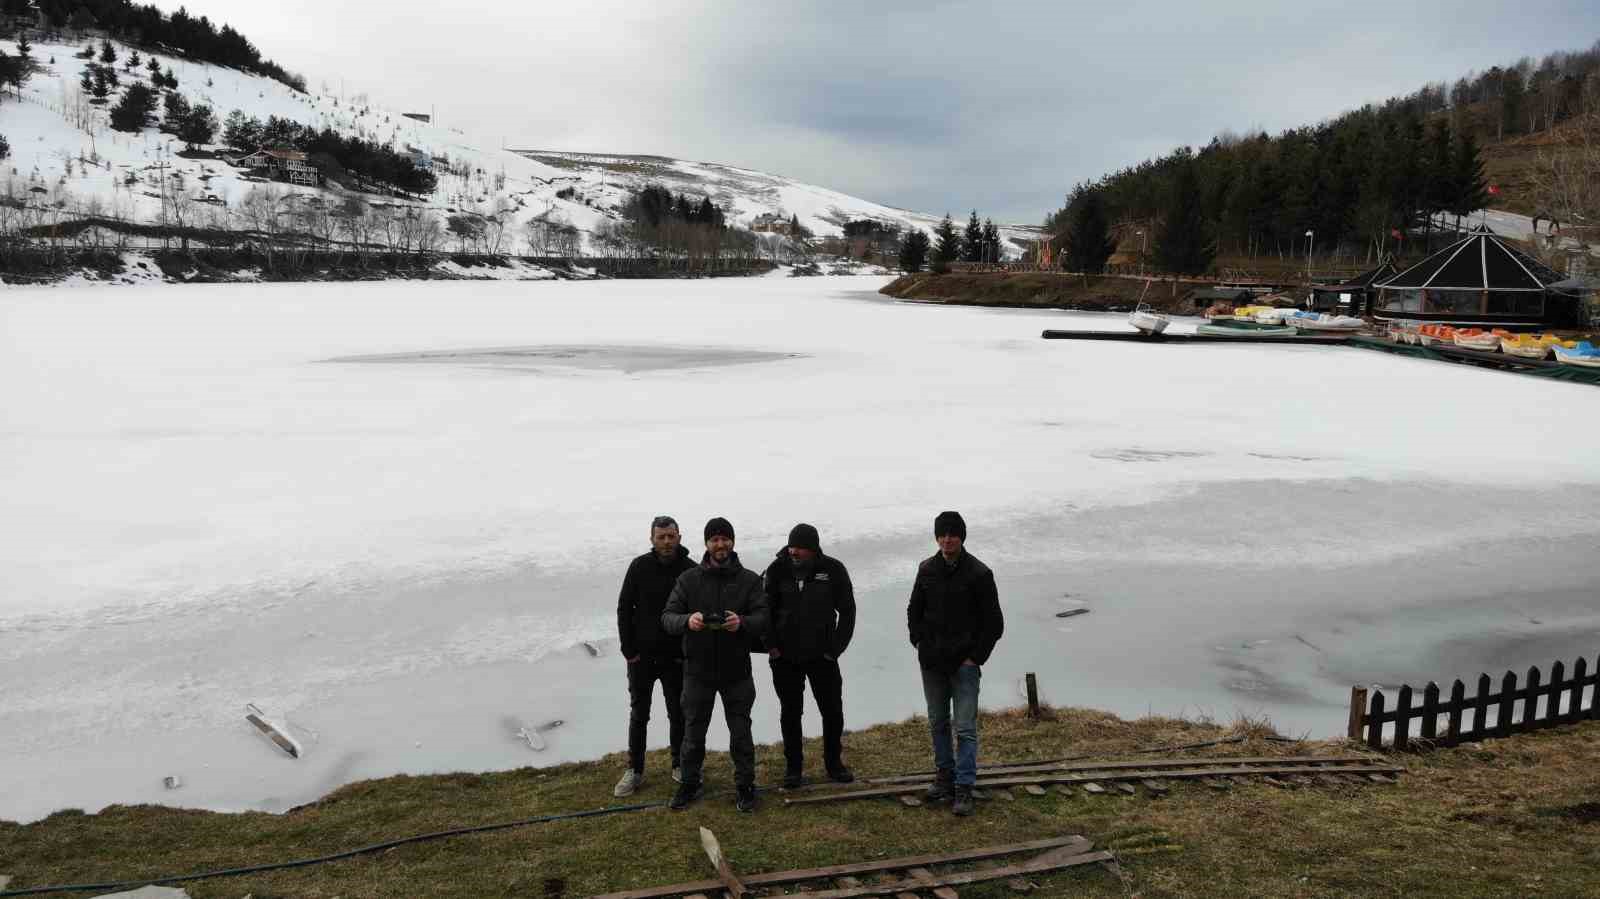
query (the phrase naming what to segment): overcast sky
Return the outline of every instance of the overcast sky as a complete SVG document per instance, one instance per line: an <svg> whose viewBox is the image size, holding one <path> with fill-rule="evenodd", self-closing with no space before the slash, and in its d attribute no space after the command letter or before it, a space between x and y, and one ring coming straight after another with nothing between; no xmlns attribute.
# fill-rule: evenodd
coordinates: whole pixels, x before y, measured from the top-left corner
<svg viewBox="0 0 1600 899"><path fill-rule="evenodd" d="M196 0L188 11L234 25L272 59L307 78L310 88L370 94L375 102L416 112L435 108L443 123L511 147L656 154L732 164L790 176L876 201L936 214L976 208L998 220L1033 223L1059 204L1071 185L1184 144L1199 145L1223 129L1277 131L1518 57L1586 47L1600 37L1600 3L1595 0L1296 2L935 3L904 0L578 0L574 2L467 0L429 5L359 0Z"/></svg>

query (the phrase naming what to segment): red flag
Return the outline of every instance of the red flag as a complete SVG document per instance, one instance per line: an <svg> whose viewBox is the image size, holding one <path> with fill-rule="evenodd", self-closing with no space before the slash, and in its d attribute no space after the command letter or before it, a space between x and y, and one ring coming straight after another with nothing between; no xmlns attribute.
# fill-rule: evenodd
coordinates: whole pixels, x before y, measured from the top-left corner
<svg viewBox="0 0 1600 899"><path fill-rule="evenodd" d="M1406 235L1398 229L1391 229L1390 235L1398 240L1404 241Z"/></svg>
<svg viewBox="0 0 1600 899"><path fill-rule="evenodd" d="M1490 195L1498 195L1500 191L1497 185L1491 184L1487 186L1487 193Z"/></svg>

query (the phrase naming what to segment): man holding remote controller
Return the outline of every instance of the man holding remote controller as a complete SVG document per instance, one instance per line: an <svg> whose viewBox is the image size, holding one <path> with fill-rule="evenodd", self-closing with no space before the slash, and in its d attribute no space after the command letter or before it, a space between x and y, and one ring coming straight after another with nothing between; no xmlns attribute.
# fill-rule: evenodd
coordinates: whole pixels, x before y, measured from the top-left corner
<svg viewBox="0 0 1600 899"><path fill-rule="evenodd" d="M661 620L667 634L682 635L685 660L682 705L686 732L681 750L682 781L669 806L680 811L703 794L703 769L706 736L716 699L720 693L730 737L730 753L735 768L736 808L744 813L754 811L756 805L754 744L751 729L751 711L756 697L746 631L765 636L768 625L768 607L761 576L743 567L734 551L734 528L725 518L708 520L704 530L706 551L699 566L681 573L667 601Z"/></svg>

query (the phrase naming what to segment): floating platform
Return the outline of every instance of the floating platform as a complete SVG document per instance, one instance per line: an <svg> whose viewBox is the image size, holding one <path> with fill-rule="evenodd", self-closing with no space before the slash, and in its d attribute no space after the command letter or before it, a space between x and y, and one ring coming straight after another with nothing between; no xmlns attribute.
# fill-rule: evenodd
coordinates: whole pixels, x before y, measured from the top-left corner
<svg viewBox="0 0 1600 899"><path fill-rule="evenodd" d="M1140 332L1044 330L1041 336L1045 339L1110 341L1157 344L1264 344L1301 346L1312 345L1345 345L1353 338L1348 335L1319 335L1273 336L1262 334L1253 334L1242 328L1239 336L1221 336L1190 334L1151 334Z"/></svg>
<svg viewBox="0 0 1600 899"><path fill-rule="evenodd" d="M1502 353L1438 344L1427 346L1399 343L1383 338L1360 336L1348 339L1349 346L1438 361L1450 361L1558 380L1600 385L1600 369L1587 369L1545 359L1531 359Z"/></svg>

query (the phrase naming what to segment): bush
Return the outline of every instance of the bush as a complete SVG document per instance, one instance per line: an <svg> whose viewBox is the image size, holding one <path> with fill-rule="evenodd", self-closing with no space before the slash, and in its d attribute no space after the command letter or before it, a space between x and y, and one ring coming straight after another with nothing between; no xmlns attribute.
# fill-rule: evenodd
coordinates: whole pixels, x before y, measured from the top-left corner
<svg viewBox="0 0 1600 899"><path fill-rule="evenodd" d="M145 85L136 83L129 86L121 99L111 110L111 125L113 129L128 132L137 132L148 126L156 104L156 93Z"/></svg>

